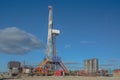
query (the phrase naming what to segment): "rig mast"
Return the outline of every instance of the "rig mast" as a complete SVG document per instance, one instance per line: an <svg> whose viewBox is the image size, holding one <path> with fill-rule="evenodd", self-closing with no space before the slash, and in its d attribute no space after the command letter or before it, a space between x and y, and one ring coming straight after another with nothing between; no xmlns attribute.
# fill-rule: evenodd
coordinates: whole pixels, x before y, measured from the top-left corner
<svg viewBox="0 0 120 80"><path fill-rule="evenodd" d="M48 24L48 32L47 43L47 47L46 56L44 60L39 64L38 68L35 69L41 73L43 70L44 69L45 70L52 71L56 72L54 71L59 70L61 69L66 73L68 73L68 70L67 69L61 60L60 57L57 56L56 51L56 36L60 34L60 30L54 29L53 28L52 13L52 6L48 6L49 13Z"/></svg>

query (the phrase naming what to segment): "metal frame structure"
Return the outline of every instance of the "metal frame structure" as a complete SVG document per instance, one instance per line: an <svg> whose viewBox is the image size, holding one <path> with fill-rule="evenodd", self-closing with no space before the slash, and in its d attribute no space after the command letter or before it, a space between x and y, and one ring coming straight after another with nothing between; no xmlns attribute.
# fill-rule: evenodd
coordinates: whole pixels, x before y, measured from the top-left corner
<svg viewBox="0 0 120 80"><path fill-rule="evenodd" d="M66 67L62 61L61 61L60 57L57 56L56 51L56 36L60 34L60 30L54 29L53 28L52 13L52 6L48 6L49 11L48 26L48 32L47 43L47 47L46 56L44 60L40 63L38 67L44 69L55 72L56 70L60 70L61 69L66 73L68 73L68 71Z"/></svg>

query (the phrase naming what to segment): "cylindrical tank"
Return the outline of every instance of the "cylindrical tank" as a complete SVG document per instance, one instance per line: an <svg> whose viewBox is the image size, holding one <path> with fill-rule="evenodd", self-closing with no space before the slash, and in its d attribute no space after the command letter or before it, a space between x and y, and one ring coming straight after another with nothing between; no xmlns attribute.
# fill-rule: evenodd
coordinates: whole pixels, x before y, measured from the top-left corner
<svg viewBox="0 0 120 80"><path fill-rule="evenodd" d="M98 72L98 59L94 58L96 59L93 58L93 59L84 60L84 69L87 74L93 74L97 72Z"/></svg>
<svg viewBox="0 0 120 80"><path fill-rule="evenodd" d="M94 73L98 72L98 59L93 59L93 71Z"/></svg>
<svg viewBox="0 0 120 80"><path fill-rule="evenodd" d="M87 74L88 72L88 60L84 60L84 69Z"/></svg>
<svg viewBox="0 0 120 80"><path fill-rule="evenodd" d="M92 60L89 60L89 72L90 74L93 73L93 65Z"/></svg>

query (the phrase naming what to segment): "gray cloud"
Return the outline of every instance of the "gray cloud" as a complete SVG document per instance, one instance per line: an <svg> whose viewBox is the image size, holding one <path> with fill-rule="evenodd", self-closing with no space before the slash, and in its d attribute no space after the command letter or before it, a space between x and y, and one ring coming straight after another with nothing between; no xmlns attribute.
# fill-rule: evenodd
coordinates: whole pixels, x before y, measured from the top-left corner
<svg viewBox="0 0 120 80"><path fill-rule="evenodd" d="M35 36L31 34L21 30L15 27L10 27L12 28L8 28L2 29L0 31L0 53L15 54L24 54L29 52L30 51L34 49L39 49L43 48L43 46L39 39L35 37Z"/></svg>

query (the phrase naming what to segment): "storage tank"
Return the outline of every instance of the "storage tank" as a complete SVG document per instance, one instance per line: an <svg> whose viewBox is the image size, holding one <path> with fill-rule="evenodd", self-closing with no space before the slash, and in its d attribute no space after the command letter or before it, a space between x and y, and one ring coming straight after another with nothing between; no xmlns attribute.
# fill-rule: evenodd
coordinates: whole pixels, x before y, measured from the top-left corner
<svg viewBox="0 0 120 80"><path fill-rule="evenodd" d="M84 67L85 73L88 73L88 60L84 60Z"/></svg>
<svg viewBox="0 0 120 80"><path fill-rule="evenodd" d="M99 72L98 71L98 59L94 59L92 60L93 62L93 73Z"/></svg>
<svg viewBox="0 0 120 80"><path fill-rule="evenodd" d="M89 66L88 64L89 68L89 73L92 74L93 72L93 63L91 59L89 61Z"/></svg>
<svg viewBox="0 0 120 80"><path fill-rule="evenodd" d="M97 72L98 72L98 59L94 58L96 59L93 58L93 59L84 60L84 69L87 74L93 74Z"/></svg>

